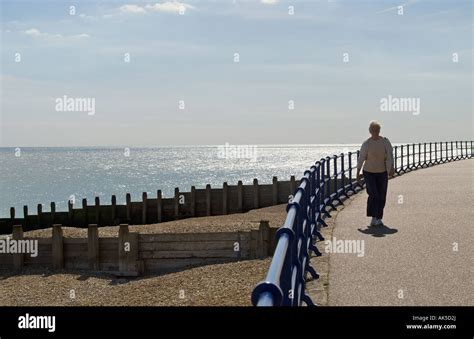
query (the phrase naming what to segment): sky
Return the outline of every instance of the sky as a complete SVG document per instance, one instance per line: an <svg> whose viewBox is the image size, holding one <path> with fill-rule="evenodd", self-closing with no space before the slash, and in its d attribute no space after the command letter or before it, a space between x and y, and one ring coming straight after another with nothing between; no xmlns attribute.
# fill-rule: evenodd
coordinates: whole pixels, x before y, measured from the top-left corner
<svg viewBox="0 0 474 339"><path fill-rule="evenodd" d="M393 142L414 142L456 140L473 140L473 36L473 4L471 0L431 1L427 0L377 1L348 0L300 1L267 0L173 1L47 1L1 0L1 84L0 147L53 146L134 146L253 144L308 144L359 143L368 136L367 128L370 120L378 120L382 125L382 133ZM75 103L85 98L94 104L94 114L82 107L60 108L65 98ZM417 112L410 106L382 109L381 100L402 101L420 105Z"/></svg>

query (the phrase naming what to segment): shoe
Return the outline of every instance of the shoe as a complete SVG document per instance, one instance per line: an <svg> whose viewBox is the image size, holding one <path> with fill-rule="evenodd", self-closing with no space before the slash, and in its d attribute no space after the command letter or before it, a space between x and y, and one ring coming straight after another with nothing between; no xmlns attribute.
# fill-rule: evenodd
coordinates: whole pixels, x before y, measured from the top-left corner
<svg viewBox="0 0 474 339"><path fill-rule="evenodd" d="M383 221L382 223L382 219L376 219L376 225L374 226L384 226Z"/></svg>
<svg viewBox="0 0 474 339"><path fill-rule="evenodd" d="M370 226L377 226L377 219L374 217L372 217L370 224Z"/></svg>

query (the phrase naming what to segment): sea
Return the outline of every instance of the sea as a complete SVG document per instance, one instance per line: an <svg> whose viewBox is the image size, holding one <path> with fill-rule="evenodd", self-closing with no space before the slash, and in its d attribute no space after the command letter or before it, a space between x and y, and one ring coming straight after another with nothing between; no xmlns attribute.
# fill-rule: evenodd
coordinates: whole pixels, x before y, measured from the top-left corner
<svg viewBox="0 0 474 339"><path fill-rule="evenodd" d="M95 197L99 197L102 204L110 204L111 195L116 195L118 203L124 203L126 193L130 193L133 201L140 201L142 192L148 192L150 198L156 197L156 191L161 188L163 197L173 197L175 187L179 187L180 191L190 191L191 185L203 189L208 183L213 187L222 187L223 181L233 186L240 180L245 184L251 184L256 177L260 183L271 184L273 175L282 180L289 180L291 175L295 175L297 179L317 160L330 155L356 151L360 145L345 144L331 145L257 145L247 149L243 146L226 144L221 146L176 146L141 148L97 147L40 147L0 148L0 218L9 217L10 207L15 207L17 216L23 216L23 206L28 205L29 214L36 214L37 204L43 204L43 212L50 211L50 202L56 202L56 211L67 211L68 200L73 201L76 208L80 207L83 198L87 198L89 204L93 205Z"/></svg>

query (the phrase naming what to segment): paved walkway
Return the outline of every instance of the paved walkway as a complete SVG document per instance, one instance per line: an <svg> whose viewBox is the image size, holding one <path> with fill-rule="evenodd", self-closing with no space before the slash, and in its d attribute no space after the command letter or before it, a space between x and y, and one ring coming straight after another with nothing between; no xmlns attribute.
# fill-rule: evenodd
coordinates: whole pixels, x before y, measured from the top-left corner
<svg viewBox="0 0 474 339"><path fill-rule="evenodd" d="M384 219L385 227L368 227L369 219L365 215L367 193L358 194L345 203L346 207L337 214L333 236L338 240L364 240L364 255L331 253L329 259L329 306L354 305L474 305L474 164L474 159L458 161L408 173L389 181L389 188ZM324 250L322 242L319 247Z"/></svg>

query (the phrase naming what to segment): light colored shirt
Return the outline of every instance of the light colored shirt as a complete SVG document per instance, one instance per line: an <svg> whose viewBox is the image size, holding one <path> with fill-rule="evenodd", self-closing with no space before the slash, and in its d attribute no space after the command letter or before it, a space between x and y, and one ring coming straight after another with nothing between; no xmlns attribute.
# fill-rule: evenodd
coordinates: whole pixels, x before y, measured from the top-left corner
<svg viewBox="0 0 474 339"><path fill-rule="evenodd" d="M368 172L375 173L382 173L386 171L389 172L393 165L393 148L390 142L387 138L381 137L379 139L375 140L371 138L367 139L362 145L360 151L357 168L362 168L363 163L363 170Z"/></svg>

